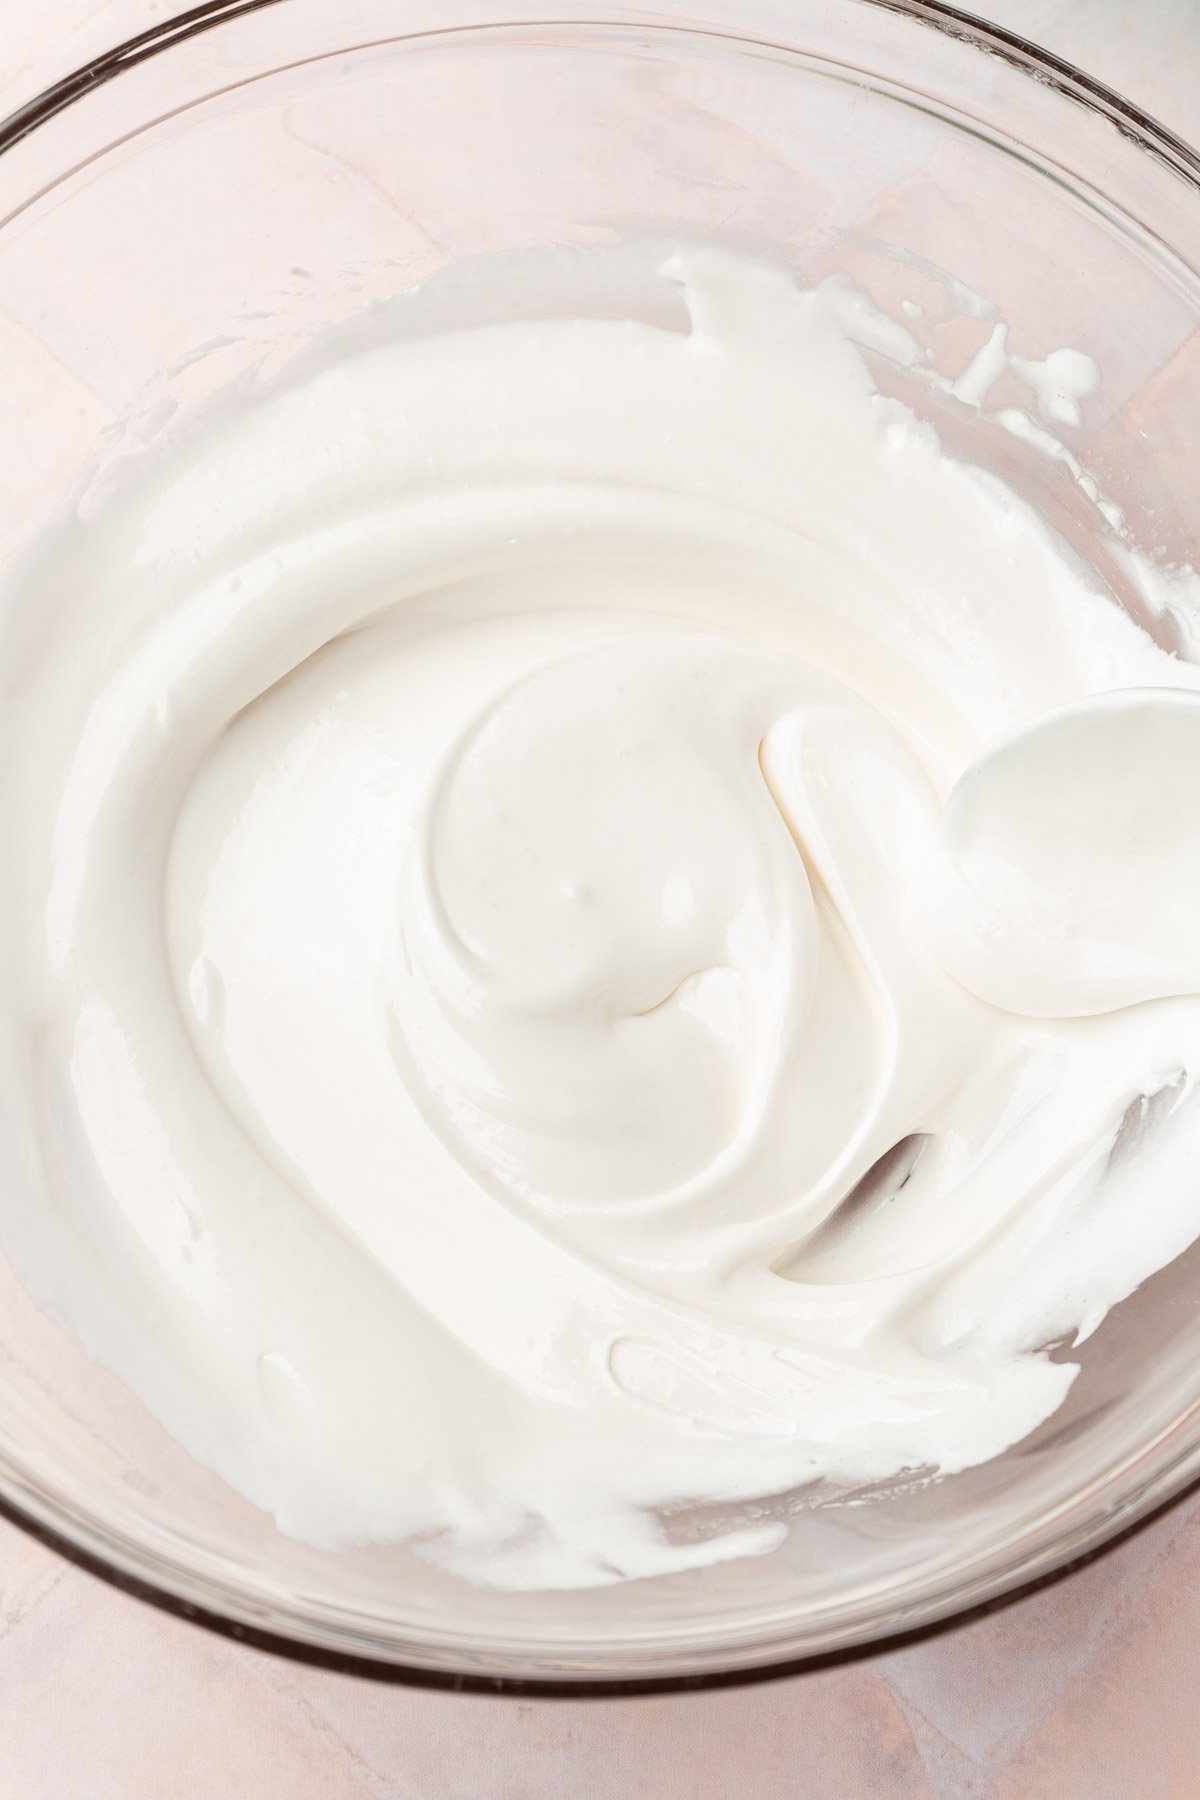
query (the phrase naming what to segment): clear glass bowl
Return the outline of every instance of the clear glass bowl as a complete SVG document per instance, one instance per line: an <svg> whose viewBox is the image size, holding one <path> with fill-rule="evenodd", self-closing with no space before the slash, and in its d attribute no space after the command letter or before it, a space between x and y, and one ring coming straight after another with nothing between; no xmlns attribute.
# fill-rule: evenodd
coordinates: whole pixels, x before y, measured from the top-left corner
<svg viewBox="0 0 1200 1800"><path fill-rule="evenodd" d="M1165 560L1195 557L1200 456L1200 161L1117 97L1013 38L914 0L642 0L575 0L567 21L558 0L476 0L222 0L144 35L39 98L0 129L0 382L9 420L0 445L0 564L64 505L89 505L122 461L183 427L231 383L261 383L331 325L462 256L627 234L715 239L775 256L808 282L845 271L887 311L923 309L910 323L940 369L958 370L991 328L974 296L995 302L1025 357L1068 343L1097 359L1104 384L1063 438L1146 547ZM930 1485L787 1506L788 1537L773 1555L587 1593L502 1594L463 1586L396 1545L327 1556L297 1545L200 1467L0 1269L0 1491L17 1510L107 1564L216 1614L320 1646L440 1671L581 1681L691 1675L761 1665L874 1640L981 1602L1076 1557L1177 1491L1200 1470L1200 1249L1145 1284L1087 1344L1067 1405L1032 1437L987 1466ZM1023 489L1123 594L1109 525L1069 470L967 409L913 390L952 442ZM877 378L903 393L911 379L879 358ZM1150 622L1184 651L1188 631L1169 618Z"/></svg>

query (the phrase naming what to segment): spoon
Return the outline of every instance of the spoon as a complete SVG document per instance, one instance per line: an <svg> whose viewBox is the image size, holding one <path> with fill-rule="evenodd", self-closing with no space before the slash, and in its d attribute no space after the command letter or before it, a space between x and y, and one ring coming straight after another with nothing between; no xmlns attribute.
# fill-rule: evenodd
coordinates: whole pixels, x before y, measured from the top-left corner
<svg viewBox="0 0 1200 1800"><path fill-rule="evenodd" d="M1094 1013L1156 997L1200 991L1200 693L1175 688L1137 688L1100 693L1059 707L991 742L965 771L949 795L942 824L958 896L948 896L943 873L940 903L950 897L949 923L938 930L951 973L995 1004L1007 1005L1042 1016Z"/></svg>

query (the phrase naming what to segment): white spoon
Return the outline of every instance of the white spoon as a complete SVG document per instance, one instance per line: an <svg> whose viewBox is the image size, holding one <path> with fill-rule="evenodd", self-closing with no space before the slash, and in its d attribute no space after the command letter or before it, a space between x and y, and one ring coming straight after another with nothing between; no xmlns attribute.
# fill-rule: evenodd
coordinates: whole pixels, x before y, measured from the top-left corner
<svg viewBox="0 0 1200 1800"><path fill-rule="evenodd" d="M940 872L936 952L955 977L993 1003L1040 1016L1094 1013L1164 995L1200 991L1200 694L1182 689L1138 688L1103 693L1064 705L985 747L952 789L944 813L944 842L953 872Z"/></svg>

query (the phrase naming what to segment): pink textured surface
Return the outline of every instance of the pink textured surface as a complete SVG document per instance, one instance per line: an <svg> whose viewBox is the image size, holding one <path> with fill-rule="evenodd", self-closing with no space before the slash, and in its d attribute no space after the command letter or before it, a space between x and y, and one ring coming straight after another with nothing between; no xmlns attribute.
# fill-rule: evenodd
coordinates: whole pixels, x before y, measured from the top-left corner
<svg viewBox="0 0 1200 1800"><path fill-rule="evenodd" d="M0 1798L7 1800L225 1800L584 1800L802 1800L976 1800L1195 1800L1200 1793L1200 1751L1189 1725L1200 1668L1200 1498L1192 1496L1074 1575L985 1617L901 1648L807 1674L720 1690L604 1700L533 1700L417 1688L329 1671L216 1636L120 1593L0 1520ZM987 15L1041 41L1118 86L1187 136L1200 133L1200 6L1188 0L987 0ZM164 0L0 0L0 113L92 53L163 17Z"/></svg>

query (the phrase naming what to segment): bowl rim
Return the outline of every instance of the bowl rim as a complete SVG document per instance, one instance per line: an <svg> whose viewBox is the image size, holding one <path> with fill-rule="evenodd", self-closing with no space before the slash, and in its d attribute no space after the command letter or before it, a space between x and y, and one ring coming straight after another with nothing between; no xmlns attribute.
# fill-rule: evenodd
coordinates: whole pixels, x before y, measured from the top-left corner
<svg viewBox="0 0 1200 1800"><path fill-rule="evenodd" d="M154 1547L50 1489L0 1448L0 1519L6 1519L87 1570L152 1604L260 1648L375 1677L478 1689L584 1696L698 1687L828 1665L905 1640L1016 1598L1077 1565L1169 1504L1200 1479L1200 1440L1126 1492L1065 1529L1051 1521L971 1583L948 1586L815 1641L811 1629L802 1641L770 1632L680 1649L651 1638L642 1653L625 1644L610 1650L562 1641L509 1654L479 1640L476 1651L428 1642L385 1640L380 1634L297 1594L265 1600L177 1554ZM1200 150L1108 85L1014 31L937 0L854 0L854 4L909 19L989 55L1101 117L1200 194ZM93 56L0 118L0 156L98 88L185 41L245 16L293 3L289 0L203 0ZM504 26L621 24L622 0L611 0L611 18L572 19L569 0L558 19L521 18L521 0L515 0ZM454 28L435 28L396 35L425 38ZM728 31L732 43L753 41Z"/></svg>
<svg viewBox="0 0 1200 1800"><path fill-rule="evenodd" d="M1200 190L1200 149L1104 82L1025 36L940 0L857 0L858 4L911 19L996 56L1027 75L1036 71L1039 83L1077 101L1120 126L1143 149L1164 162ZM0 118L0 155L75 102L124 72L190 38L247 15L286 4L290 0L201 0L200 4L171 15L79 65ZM536 19L525 21L519 16L520 0L513 0L515 15L505 25L546 23ZM570 24L568 0L563 15L555 23Z"/></svg>

